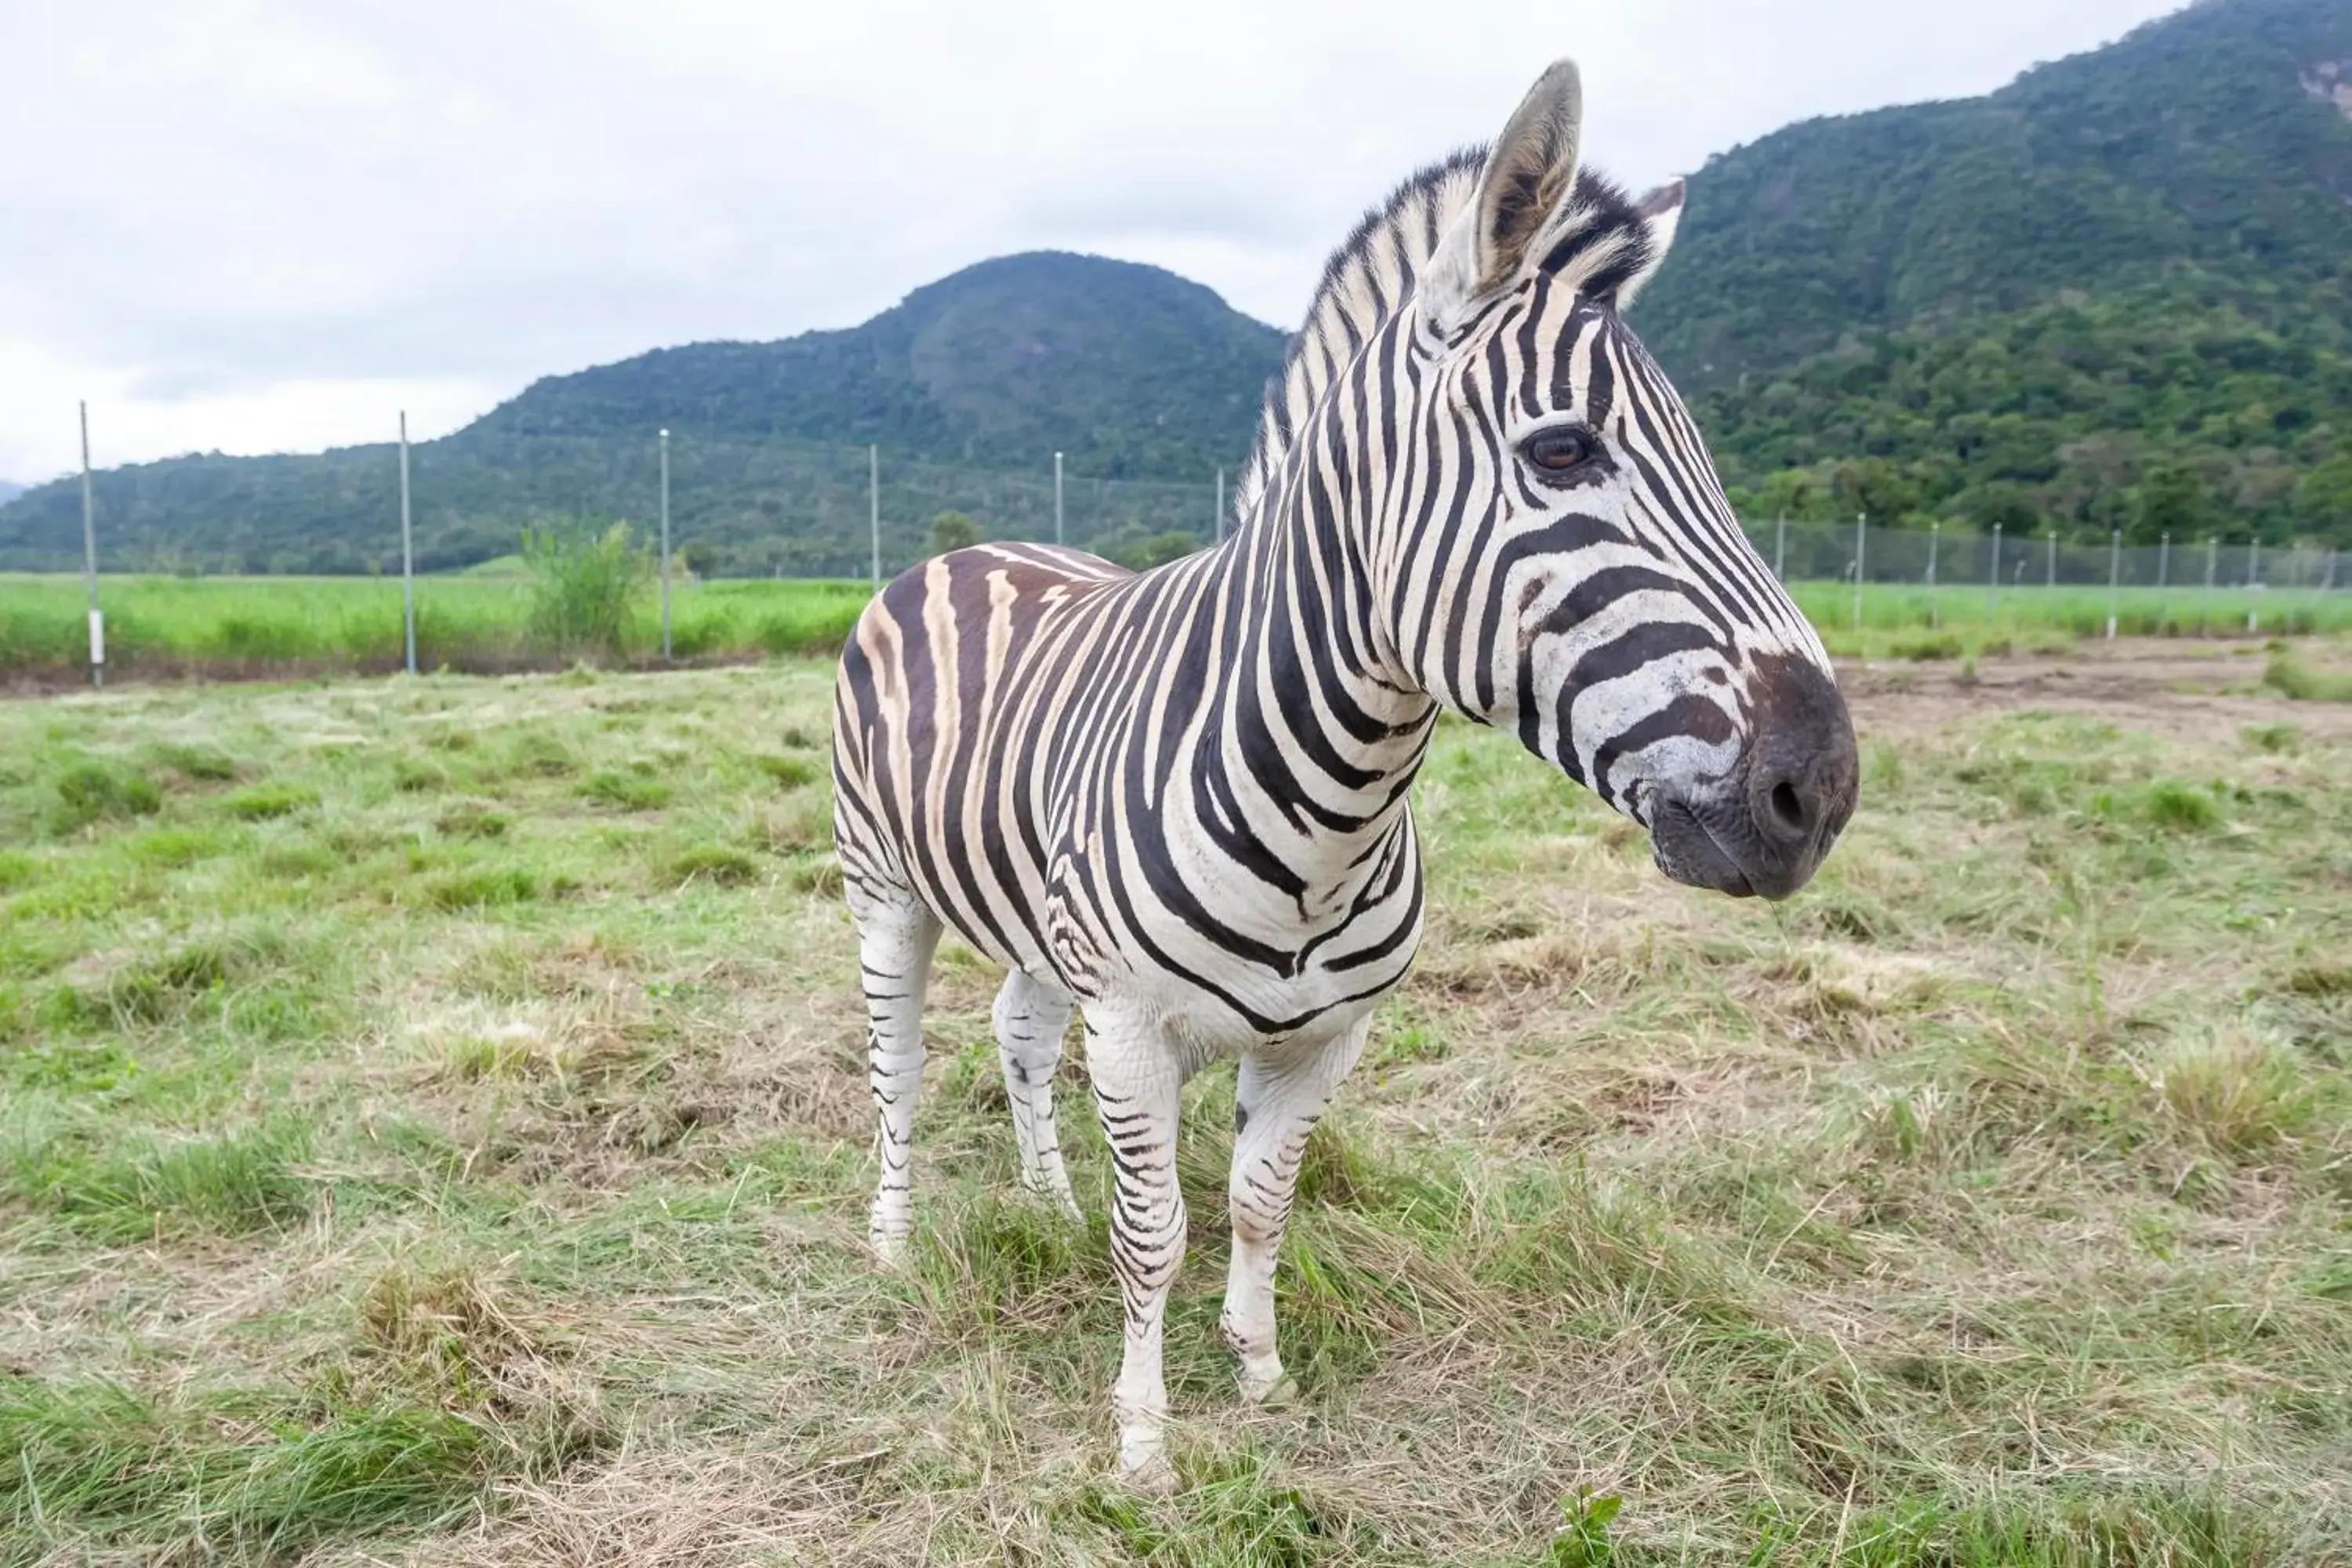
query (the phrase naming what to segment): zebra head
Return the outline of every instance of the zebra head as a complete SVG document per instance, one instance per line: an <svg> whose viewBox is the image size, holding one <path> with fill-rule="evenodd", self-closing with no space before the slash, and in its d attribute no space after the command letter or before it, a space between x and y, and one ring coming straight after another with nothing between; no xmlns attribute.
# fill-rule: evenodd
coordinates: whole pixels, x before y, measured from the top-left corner
<svg viewBox="0 0 2352 1568"><path fill-rule="evenodd" d="M1393 449L1370 563L1398 656L1422 689L1478 721L1515 730L1523 743L1650 830L1656 863L1673 879L1739 896L1784 897L1808 881L1854 809L1858 768L1851 721L1820 639L1747 541L1685 404L1620 315L1662 261L1682 208L1679 182L1637 202L1579 166L1580 87L1574 64L1562 60L1539 79L1485 159L1458 165L1467 196L1444 216L1394 353L1399 425L1425 461L1418 477Z"/></svg>

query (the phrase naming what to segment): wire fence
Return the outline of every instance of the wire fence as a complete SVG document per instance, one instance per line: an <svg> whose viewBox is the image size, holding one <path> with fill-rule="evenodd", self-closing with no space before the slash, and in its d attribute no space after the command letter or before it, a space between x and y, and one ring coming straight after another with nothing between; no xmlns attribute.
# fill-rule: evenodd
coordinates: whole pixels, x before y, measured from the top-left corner
<svg viewBox="0 0 2352 1568"><path fill-rule="evenodd" d="M1887 528L1777 521L1744 524L1751 542L1783 582L1812 589L1802 595L1813 618L1833 627L1975 622L2011 611L2113 637L2121 632L2289 631L2352 623L2352 564L2339 548L2315 544L2264 545L2256 540L2225 544L2219 534L2126 543L2118 532L2099 542L2063 538L2054 529L2033 534ZM1830 584L1852 590L1843 607L1821 591Z"/></svg>
<svg viewBox="0 0 2352 1568"><path fill-rule="evenodd" d="M650 542L661 518L700 576L856 579L894 574L933 552L935 520L961 513L988 539L1063 542L1122 560L1157 559L1212 542L1232 512L1231 468L1206 463L1195 480L1141 479L1087 473L1044 453L1027 468L913 458L881 447L700 437L688 428L635 437L517 434L479 426L405 449L418 572L448 572L513 553L525 527L624 521ZM401 447L387 443L299 458L201 456L92 473L89 491L100 571L239 575L391 573L402 567ZM2211 586L2280 592L2352 590L2352 576L2329 548L2250 544L2224 516L2204 532L2155 542L1840 522L1747 519L1749 540L1784 581L2016 588ZM7 504L0 570L60 570L82 566L86 544L84 491L70 479L32 489Z"/></svg>
<svg viewBox="0 0 2352 1568"><path fill-rule="evenodd" d="M951 537L1062 542L1140 567L1210 544L1232 521L1228 471L1213 468L1192 483L1081 474L1055 457L1024 469L897 457L886 448L648 432L647 439L508 434L480 426L433 443L346 448L300 461L209 457L92 473L26 492L8 504L2 570L89 565L92 674L105 658L96 583L105 572L209 575L427 574L465 569L513 552L525 528L625 522L662 552L663 578L883 580L927 557ZM2352 626L2352 564L2328 546L2223 542L2224 524L2200 536L2132 542L1966 530L1747 519L1751 544L1822 627L1940 626L2017 615L2093 634L2258 632Z"/></svg>

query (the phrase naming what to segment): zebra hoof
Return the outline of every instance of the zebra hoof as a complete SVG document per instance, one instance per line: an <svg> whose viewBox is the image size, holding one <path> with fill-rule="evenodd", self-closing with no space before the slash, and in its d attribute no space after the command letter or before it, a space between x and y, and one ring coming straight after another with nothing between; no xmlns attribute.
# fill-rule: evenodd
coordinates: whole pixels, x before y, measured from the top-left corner
<svg viewBox="0 0 2352 1568"><path fill-rule="evenodd" d="M1269 1384L1255 1390L1244 1387L1244 1395L1248 1402L1261 1408L1277 1409L1294 1405L1299 1402L1300 1394L1295 1378L1286 1372L1276 1377Z"/></svg>
<svg viewBox="0 0 2352 1568"><path fill-rule="evenodd" d="M1174 1496L1180 1489L1177 1472L1163 1452L1154 1452L1136 1461L1122 1460L1120 1480L1125 1489L1140 1495L1163 1499Z"/></svg>

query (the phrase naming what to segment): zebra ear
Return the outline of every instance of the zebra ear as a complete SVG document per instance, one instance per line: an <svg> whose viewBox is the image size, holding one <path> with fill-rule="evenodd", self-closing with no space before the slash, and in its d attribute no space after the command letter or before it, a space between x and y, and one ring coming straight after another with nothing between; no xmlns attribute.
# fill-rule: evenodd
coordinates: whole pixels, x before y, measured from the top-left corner
<svg viewBox="0 0 2352 1568"><path fill-rule="evenodd" d="M1636 205L1636 212L1647 228L1648 245L1646 257L1640 268L1618 287L1616 300L1620 310L1629 306L1663 263L1673 243L1684 208L1686 192L1685 182L1677 178L1644 195Z"/></svg>
<svg viewBox="0 0 2352 1568"><path fill-rule="evenodd" d="M1574 190L1578 173L1581 112L1580 76L1573 60L1560 59L1549 68L1526 96L1490 150L1472 199L1444 243L1429 283L1441 317L1448 316L1512 282L1527 263L1533 240Z"/></svg>

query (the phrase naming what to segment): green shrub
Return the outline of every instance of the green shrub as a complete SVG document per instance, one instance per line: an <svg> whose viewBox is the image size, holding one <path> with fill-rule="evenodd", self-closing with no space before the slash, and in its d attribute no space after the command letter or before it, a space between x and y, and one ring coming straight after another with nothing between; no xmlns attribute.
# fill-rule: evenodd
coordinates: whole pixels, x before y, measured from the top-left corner
<svg viewBox="0 0 2352 1568"><path fill-rule="evenodd" d="M945 510L937 514L931 522L929 542L929 553L938 555L979 544L984 540L985 534L980 524L968 514L954 510Z"/></svg>
<svg viewBox="0 0 2352 1568"><path fill-rule="evenodd" d="M522 555L532 579L529 633L541 650L566 658L617 659L624 654L633 604L651 575L651 564L644 549L634 545L626 523L614 523L598 533L585 526L574 529L525 529L521 538Z"/></svg>
<svg viewBox="0 0 2352 1568"><path fill-rule="evenodd" d="M142 774L123 766L90 760L71 764L61 773L54 783L58 803L52 816L53 826L61 833L70 833L101 820L119 819L155 814L162 805L162 792Z"/></svg>

